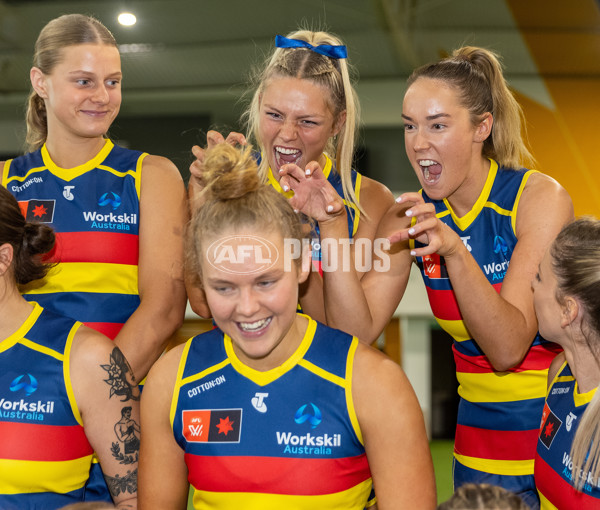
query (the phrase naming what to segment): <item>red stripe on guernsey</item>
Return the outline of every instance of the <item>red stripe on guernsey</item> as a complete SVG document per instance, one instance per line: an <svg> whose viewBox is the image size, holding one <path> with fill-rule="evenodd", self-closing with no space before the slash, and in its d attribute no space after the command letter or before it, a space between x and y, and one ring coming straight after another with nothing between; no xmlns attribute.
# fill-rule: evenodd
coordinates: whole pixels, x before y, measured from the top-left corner
<svg viewBox="0 0 600 510"><path fill-rule="evenodd" d="M85 325L103 334L112 340L114 340L124 325L120 323L114 323L92 322L84 322Z"/></svg>
<svg viewBox="0 0 600 510"><path fill-rule="evenodd" d="M552 360L562 349L556 344L544 344L531 347L527 355L521 363L509 371L511 372L520 372L530 370L544 370L548 368ZM467 356L460 353L457 349L453 349L457 372L462 373L491 373L495 371L486 356Z"/></svg>
<svg viewBox="0 0 600 510"><path fill-rule="evenodd" d="M436 290L426 286L428 297L432 311L435 317L442 320L463 320L453 290ZM502 284L502 283L492 285L499 294Z"/></svg>
<svg viewBox="0 0 600 510"><path fill-rule="evenodd" d="M48 255L52 261L58 259L62 262L94 262L137 265L139 252L137 235L131 234L93 231L95 232L65 232L56 234L56 244L54 250Z"/></svg>
<svg viewBox="0 0 600 510"><path fill-rule="evenodd" d="M92 454L93 450L86 437L83 429L80 425L68 426L46 425L26 423L0 422L0 458L31 461L66 461L81 458Z"/></svg>
<svg viewBox="0 0 600 510"><path fill-rule="evenodd" d="M538 486L538 490L556 507L560 509L597 510L600 508L600 499L588 495L577 491L545 462L540 456L536 456L535 461L535 479Z"/></svg>
<svg viewBox="0 0 600 510"><path fill-rule="evenodd" d="M534 458L539 429L520 431L513 431L491 430L457 424L455 439L455 449L458 454L472 457L499 460L529 460Z"/></svg>
<svg viewBox="0 0 600 510"><path fill-rule="evenodd" d="M237 456L229 457L221 457L199 456L186 453L185 460L189 473L189 481L198 490L214 492L240 492L294 495L318 495L335 493L350 489L371 477L366 454L350 458L326 459L256 457Z"/></svg>

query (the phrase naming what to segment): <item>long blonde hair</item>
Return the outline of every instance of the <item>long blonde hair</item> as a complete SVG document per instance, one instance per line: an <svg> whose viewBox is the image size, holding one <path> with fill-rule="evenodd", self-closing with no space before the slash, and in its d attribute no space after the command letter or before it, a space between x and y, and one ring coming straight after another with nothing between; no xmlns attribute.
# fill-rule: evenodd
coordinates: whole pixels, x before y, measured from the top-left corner
<svg viewBox="0 0 600 510"><path fill-rule="evenodd" d="M563 303L567 295L576 298L583 311L581 326L581 335L596 359L596 363L600 363L600 221L588 217L578 219L564 227L551 246L550 251L552 258L552 269L557 279L557 293L555 297L559 303ZM596 480L600 475L600 387L588 405L580 421L571 447L572 469L572 477L576 488L581 490L586 480L579 473L590 473Z"/></svg>
<svg viewBox="0 0 600 510"><path fill-rule="evenodd" d="M56 65L62 61L63 56L62 51L65 47L88 43L104 44L117 47L117 44L111 32L99 21L94 18L79 14L67 14L54 19L47 23L40 33L34 46L33 66L38 68L46 75L50 74ZM46 110L44 101L33 89L29 96L27 104L26 121L27 130L26 143L28 151L34 151L43 145L47 138L48 131Z"/></svg>
<svg viewBox="0 0 600 510"><path fill-rule="evenodd" d="M483 156L495 159L501 166L517 169L534 163L534 159L524 143L521 131L524 125L522 109L510 90L504 77L499 56L495 53L484 48L465 46L454 51L452 55L435 63L423 66L413 71L407 82L408 87L421 77L439 80L457 89L461 103L469 112L474 125L478 124L485 113L491 113L493 117L492 132L483 145Z"/></svg>
<svg viewBox="0 0 600 510"><path fill-rule="evenodd" d="M263 92L272 79L289 77L308 80L330 92L326 99L336 120L342 112L346 111L346 120L339 133L335 138L328 141L324 151L335 159L335 170L340 176L346 201L357 206L363 213L352 186L351 173L354 151L360 116L360 109L358 99L350 78L351 69L346 58L337 59L322 55L306 48L275 48L260 71L255 75L256 88L250 104L243 116L247 126L247 135L259 148L263 146L259 134L260 112L260 101ZM287 34L288 38L304 41L314 46L325 45L344 45L340 39L328 32L300 30ZM259 174L263 182L267 181L268 160L264 157L259 166Z"/></svg>

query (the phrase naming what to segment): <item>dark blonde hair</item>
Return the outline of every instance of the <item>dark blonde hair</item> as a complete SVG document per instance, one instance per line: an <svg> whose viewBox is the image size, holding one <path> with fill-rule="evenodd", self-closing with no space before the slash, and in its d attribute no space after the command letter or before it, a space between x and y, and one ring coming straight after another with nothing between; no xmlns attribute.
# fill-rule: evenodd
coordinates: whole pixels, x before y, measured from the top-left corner
<svg viewBox="0 0 600 510"><path fill-rule="evenodd" d="M563 228L551 246L552 269L557 279L557 301L562 304L568 296L574 297L583 311L581 327L581 333L598 363L600 359L600 221L589 217L583 217L574 221ZM590 472L595 480L600 476L600 389L599 388L585 410L578 427L571 448L571 455L573 463L572 472L575 487L581 490L587 478L579 474Z"/></svg>
<svg viewBox="0 0 600 510"><path fill-rule="evenodd" d="M501 487L483 483L481 484L468 483L460 486L448 500L438 506L438 510L529 510L529 508L518 495L507 490Z"/></svg>
<svg viewBox="0 0 600 510"><path fill-rule="evenodd" d="M495 159L502 166L519 169L526 164L534 164L533 157L525 145L521 132L524 119L522 109L511 92L504 77L499 55L484 48L466 46L455 50L451 56L432 64L425 65L413 71L407 82L408 87L420 78L428 78L441 81L457 89L461 103L470 113L474 126L480 122L484 114L491 113L493 117L492 132L483 145L483 156Z"/></svg>
<svg viewBox="0 0 600 510"><path fill-rule="evenodd" d="M307 80L330 92L326 100L336 121L342 112L346 111L346 120L335 140L330 138L324 150L335 159L335 171L340 174L345 199L360 208L351 181L351 170L360 114L359 102L350 77L351 70L347 58L337 59L322 55L306 48L275 48L260 71L255 76L256 87L251 103L244 115L247 125L248 138L253 140L258 147L263 146L259 134L260 112L260 100L265 89L273 79L289 77ZM343 45L342 41L334 35L320 31L300 30L287 34L288 38L307 42L314 46L325 45ZM262 159L259 169L260 178L266 183L268 167L267 157Z"/></svg>
<svg viewBox="0 0 600 510"><path fill-rule="evenodd" d="M43 263L41 256L49 252L54 247L55 239L54 231L47 225L27 222L23 216L16 199L6 188L0 186L0 245L7 243L13 247L13 255L12 270L16 284L25 284L44 277L52 264Z"/></svg>
<svg viewBox="0 0 600 510"><path fill-rule="evenodd" d="M228 144L219 144L206 151L204 163L204 188L198 199L202 204L195 211L187 230L187 263L190 273L197 276L197 283L201 282L201 264L204 242L210 238L227 230L250 226L262 231L279 231L285 239L296 239L301 242L307 235L298 214L292 208L287 199L270 186L261 182L257 170L257 164L250 145L241 149L235 148ZM296 262L300 264L299 258Z"/></svg>
<svg viewBox="0 0 600 510"><path fill-rule="evenodd" d="M99 21L92 17L79 14L67 14L54 19L47 23L40 33L34 46L33 66L38 68L46 75L51 74L54 67L62 61L63 55L62 51L65 47L88 43L103 44L118 47L112 33ZM47 117L44 101L33 89L28 98L26 118L27 129L26 142L29 151L36 150L45 143L47 136Z"/></svg>

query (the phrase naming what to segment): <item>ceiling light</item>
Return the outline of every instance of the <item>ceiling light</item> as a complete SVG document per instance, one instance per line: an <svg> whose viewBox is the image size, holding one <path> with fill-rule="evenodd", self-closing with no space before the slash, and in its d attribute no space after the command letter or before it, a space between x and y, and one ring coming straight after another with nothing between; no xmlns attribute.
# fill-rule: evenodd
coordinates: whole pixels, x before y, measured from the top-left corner
<svg viewBox="0 0 600 510"><path fill-rule="evenodd" d="M127 12L123 12L118 15L118 22L122 25L127 26L131 26L135 24L136 22L136 17L134 14Z"/></svg>

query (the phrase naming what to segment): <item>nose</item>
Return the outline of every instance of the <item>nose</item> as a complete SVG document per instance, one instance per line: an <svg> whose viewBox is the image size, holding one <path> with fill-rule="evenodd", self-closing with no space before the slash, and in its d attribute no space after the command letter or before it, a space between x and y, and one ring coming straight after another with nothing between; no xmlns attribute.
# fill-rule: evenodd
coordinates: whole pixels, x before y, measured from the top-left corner
<svg viewBox="0 0 600 510"><path fill-rule="evenodd" d="M258 296L254 289L248 287L240 288L239 299L237 305L237 310L238 314L244 317L251 317L257 313L260 308L260 304Z"/></svg>
<svg viewBox="0 0 600 510"><path fill-rule="evenodd" d="M296 126L295 122L286 119L283 123L279 132L280 138L284 141L290 141L296 139Z"/></svg>
<svg viewBox="0 0 600 510"><path fill-rule="evenodd" d="M419 129L413 135L413 147L414 151L420 151L428 149L430 145L427 137L423 131Z"/></svg>
<svg viewBox="0 0 600 510"><path fill-rule="evenodd" d="M100 83L95 89L92 99L95 103L104 104L108 103L109 99L109 94L106 86L104 83Z"/></svg>

